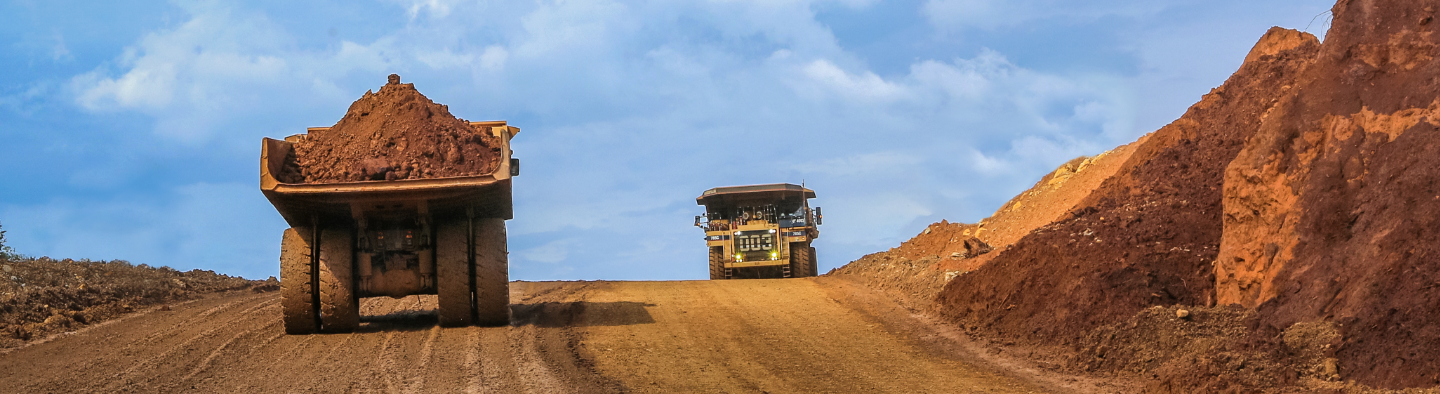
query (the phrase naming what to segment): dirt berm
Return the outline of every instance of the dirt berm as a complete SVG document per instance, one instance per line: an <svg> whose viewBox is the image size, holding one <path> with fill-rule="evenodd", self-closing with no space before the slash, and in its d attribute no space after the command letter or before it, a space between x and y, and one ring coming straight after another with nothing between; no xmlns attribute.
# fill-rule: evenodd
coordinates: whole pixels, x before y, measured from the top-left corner
<svg viewBox="0 0 1440 394"><path fill-rule="evenodd" d="M400 83L398 76L392 74L388 83L377 92L368 91L351 105L343 118L327 130L313 130L295 144L295 160L288 160L279 178L286 183L323 183L415 179L484 175L494 171L501 156L498 137L471 127L467 122L452 115L446 106L435 103L421 93L411 83Z"/></svg>
<svg viewBox="0 0 1440 394"><path fill-rule="evenodd" d="M944 284L932 308L969 332L1004 343L1047 349L1050 361L1071 369L1142 377L1151 391L1201 392L1235 391L1341 390L1364 386L1384 388L1431 387L1440 384L1440 267L1436 260L1440 207L1440 155L1440 83L1434 20L1440 1L1340 1L1332 10L1334 22L1323 43L1306 33L1274 27L1257 43L1238 71L1174 122L1143 139L1118 170L1087 194L1069 213L980 258L945 269L916 270ZM915 261L894 251L861 259L880 262L837 271L876 276L876 267ZM909 245L938 232L933 226Z"/></svg>
<svg viewBox="0 0 1440 394"><path fill-rule="evenodd" d="M0 258L0 352L44 339L50 335L79 329L157 304L194 299L211 293L250 289L259 292L278 290L278 280L254 281L208 271L194 270L182 272L166 267L153 268L142 264L137 266L125 261L58 260L43 258Z"/></svg>
<svg viewBox="0 0 1440 394"><path fill-rule="evenodd" d="M1037 182L1033 187L1011 199L992 215L975 224L940 222L932 224L915 237L888 251L871 254L834 270L832 274L853 276L865 282L867 286L899 296L898 301L912 309L927 309L946 282L957 275L962 275L981 267L1026 234L1067 214L1102 182L1110 177L1148 137L1091 157L1079 157L1063 164Z"/></svg>

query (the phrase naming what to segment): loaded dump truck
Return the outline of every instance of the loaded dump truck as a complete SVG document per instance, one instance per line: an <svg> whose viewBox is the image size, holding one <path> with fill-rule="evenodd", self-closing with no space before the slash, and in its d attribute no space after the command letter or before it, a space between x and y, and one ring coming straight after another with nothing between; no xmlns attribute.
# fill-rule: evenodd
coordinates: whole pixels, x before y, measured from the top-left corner
<svg viewBox="0 0 1440 394"><path fill-rule="evenodd" d="M351 332L359 325L359 299L367 297L399 297L421 294L437 294L439 322L444 326L501 325L509 323L508 272L505 220L512 218L511 177L518 175L518 159L512 158L509 141L520 130L502 121L485 122L465 122L471 130L462 131L499 144L493 173L386 180L395 175L376 176L356 181L308 182L296 175L296 146L327 132L330 128L309 128L306 134L290 136L282 140L263 138L260 171L260 190L290 226L283 234L280 254L282 313L286 333ZM391 85L398 85L398 77L392 76ZM410 167L395 166L408 172Z"/></svg>
<svg viewBox="0 0 1440 394"><path fill-rule="evenodd" d="M817 275L816 249L810 243L820 235L817 227L822 222L821 208L810 209L808 199L817 197L814 191L795 184L767 184L711 188L697 198L697 204L705 207L706 213L695 218L695 225L705 231L709 257L710 279L811 277Z"/></svg>

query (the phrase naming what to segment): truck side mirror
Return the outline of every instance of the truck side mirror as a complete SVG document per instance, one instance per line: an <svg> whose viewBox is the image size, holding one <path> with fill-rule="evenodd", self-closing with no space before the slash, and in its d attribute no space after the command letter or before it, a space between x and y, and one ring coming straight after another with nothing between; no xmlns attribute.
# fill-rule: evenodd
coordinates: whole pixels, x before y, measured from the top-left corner
<svg viewBox="0 0 1440 394"><path fill-rule="evenodd" d="M702 216L700 215L696 215L694 225L697 227L702 227L701 220Z"/></svg>
<svg viewBox="0 0 1440 394"><path fill-rule="evenodd" d="M823 215L820 207L816 207L814 210L815 216L815 224L820 226L823 222Z"/></svg>

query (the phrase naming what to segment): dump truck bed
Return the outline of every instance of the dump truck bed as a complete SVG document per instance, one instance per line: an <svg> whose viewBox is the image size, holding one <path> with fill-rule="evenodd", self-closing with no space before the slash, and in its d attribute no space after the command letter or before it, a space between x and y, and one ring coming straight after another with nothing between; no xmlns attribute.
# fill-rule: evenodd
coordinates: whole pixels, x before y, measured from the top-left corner
<svg viewBox="0 0 1440 394"><path fill-rule="evenodd" d="M292 227L312 226L318 221L349 220L355 212L388 208L408 208L442 214L460 213L469 207L474 217L509 219L513 217L511 194L511 177L518 172L518 164L511 158L510 139L520 130L501 121L470 122L472 127L494 133L501 142L499 163L495 171L488 175L385 181L369 181L309 184L295 183L282 183L276 177L294 148L294 142L265 138L262 144L260 190ZM311 132L326 128L311 128Z"/></svg>

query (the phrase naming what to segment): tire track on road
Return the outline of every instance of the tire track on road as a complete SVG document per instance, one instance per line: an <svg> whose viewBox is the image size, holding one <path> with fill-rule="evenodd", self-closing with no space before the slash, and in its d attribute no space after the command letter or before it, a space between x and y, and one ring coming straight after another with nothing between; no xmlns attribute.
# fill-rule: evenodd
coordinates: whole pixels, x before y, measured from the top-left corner
<svg viewBox="0 0 1440 394"><path fill-rule="evenodd" d="M111 376L109 380L110 384L103 386L101 391L114 392L122 387L111 387L115 383L120 383L127 388L145 387L149 385L145 381L133 382L129 379L134 376L143 368L160 365L173 359L174 355L182 351L191 350L190 346L198 341L212 337L220 330L234 328L233 322L247 320L250 314L262 309L258 308L249 308L250 313L241 314L187 339L156 356L151 357ZM238 301L225 304L201 313L201 315L212 315L239 303ZM272 298L261 303L276 303L279 299ZM196 318L189 321L196 321Z"/></svg>

